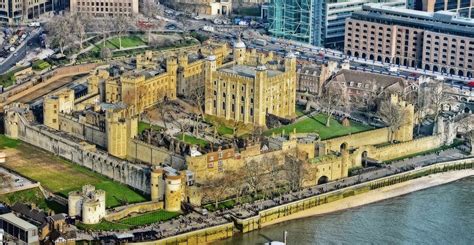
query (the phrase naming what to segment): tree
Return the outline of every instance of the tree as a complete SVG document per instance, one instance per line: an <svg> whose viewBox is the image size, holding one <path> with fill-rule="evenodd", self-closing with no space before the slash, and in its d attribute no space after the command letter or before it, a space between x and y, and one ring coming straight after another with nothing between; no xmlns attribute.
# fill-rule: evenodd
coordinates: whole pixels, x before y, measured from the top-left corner
<svg viewBox="0 0 474 245"><path fill-rule="evenodd" d="M429 103L433 112L434 119L435 125L436 125L439 115L440 114L442 110L442 106L447 102L447 96L446 96L444 83L441 81L436 81L429 84Z"/></svg>
<svg viewBox="0 0 474 245"><path fill-rule="evenodd" d="M386 123L389 128L389 141L393 143L393 139L395 131L399 129L403 124L405 119L405 115L406 111L396 104L391 102L390 100L386 100L382 102L378 112L379 117Z"/></svg>
<svg viewBox="0 0 474 245"><path fill-rule="evenodd" d="M345 111L348 105L349 101L347 92L343 84L339 82L335 81L331 81L323 87L322 95L319 99L319 103L324 110L325 110L327 114L327 118L326 125L328 128L330 125L330 121L332 116L337 110L341 110Z"/></svg>
<svg viewBox="0 0 474 245"><path fill-rule="evenodd" d="M305 162L297 157L295 152L294 154L289 154L285 155L285 161L284 165L285 175L291 191L292 190L295 191L300 189L302 187L304 178L307 172L307 170L305 166Z"/></svg>
<svg viewBox="0 0 474 245"><path fill-rule="evenodd" d="M107 47L103 47L101 48L100 57L105 60L112 58L110 57L112 57L112 53L110 49Z"/></svg>
<svg viewBox="0 0 474 245"><path fill-rule="evenodd" d="M83 43L86 36L86 28L88 27L90 20L89 18L84 18L80 16L76 15L70 17L72 22L72 27L74 35L78 38L80 50L81 49L82 51L83 47Z"/></svg>
<svg viewBox="0 0 474 245"><path fill-rule="evenodd" d="M49 33L50 41L53 47L58 47L62 55L63 54L64 54L65 47L67 43L71 43L72 39L73 39L71 34L72 32L70 23L69 19L64 16L58 15L53 17L51 21L46 25L46 29Z"/></svg>
<svg viewBox="0 0 474 245"><path fill-rule="evenodd" d="M277 191L278 183L280 179L278 175L279 174L281 170L281 166L279 164L279 159L275 156L273 155L269 157L265 156L264 156L262 160L263 164L264 172L267 174L268 178L267 184L265 186L268 188L264 188L270 193Z"/></svg>
<svg viewBox="0 0 474 245"><path fill-rule="evenodd" d="M130 27L131 20L128 16L124 15L118 15L113 19L114 25L114 29L116 32L118 36L119 40L119 49L122 49L122 36L129 31Z"/></svg>
<svg viewBox="0 0 474 245"><path fill-rule="evenodd" d="M244 176L245 182L249 187L253 193L255 197L257 193L259 188L263 182L264 178L261 177L263 177L264 167L262 162L260 161L250 160L252 161L246 161L244 165L245 177Z"/></svg>
<svg viewBox="0 0 474 245"><path fill-rule="evenodd" d="M102 42L104 48L106 45L106 40L111 31L110 31L112 28L112 21L111 19L106 17L106 18L95 19L95 20L96 21L92 22L91 29L102 36Z"/></svg>
<svg viewBox="0 0 474 245"><path fill-rule="evenodd" d="M228 176L233 176L232 172L227 172L229 173L224 173L216 177L214 177L208 176L208 181L205 183L206 189L205 193L207 197L213 201L215 209L219 209L218 208L219 201L223 200L228 197L232 188L235 184L233 180L233 178L228 178Z"/></svg>

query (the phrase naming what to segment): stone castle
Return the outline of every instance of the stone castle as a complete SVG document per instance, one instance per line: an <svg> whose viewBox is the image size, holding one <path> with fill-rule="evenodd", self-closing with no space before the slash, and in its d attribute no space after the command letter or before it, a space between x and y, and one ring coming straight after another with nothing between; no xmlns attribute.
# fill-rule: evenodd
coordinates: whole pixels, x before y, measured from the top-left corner
<svg viewBox="0 0 474 245"><path fill-rule="evenodd" d="M82 187L82 191L73 191L68 194L68 212L69 216L74 217L81 217L84 224L96 224L100 222L102 218L106 217L106 195L105 191L101 190L96 190L94 186L90 185L86 185Z"/></svg>
<svg viewBox="0 0 474 245"><path fill-rule="evenodd" d="M285 57L274 57L272 53L265 54L247 50L244 43L239 41L234 44L231 56L225 44L201 47L199 59L190 61L185 54L179 52L178 57L167 57L161 66L155 53L149 52L136 57L136 70L129 72L97 69L87 77L87 92L77 96L70 88L45 96L43 110L43 124L37 123L29 106L22 104L11 104L6 108L5 121L6 135L29 143L151 195L152 201L163 202L165 210L176 211L181 210L181 202L185 201L197 206L209 202L204 195L205 183L231 171L245 171L244 164L266 158L276 159L275 165L284 165L284 156L295 152L305 163L307 170L304 177L303 187L347 177L350 169L362 166L368 158L381 161L428 150L449 142L451 137L446 137L446 130L439 130L434 136L413 140L414 106L392 96L391 102L406 112L405 122L392 133L388 127L322 141L317 135L292 132L288 135L274 135L263 142L258 141L248 142L243 147L227 146L205 152L193 148L190 154L180 154L137 140L138 117L147 109L162 101L175 99L178 94L185 95L195 87L205 86L205 113L216 117L263 127L268 113L282 118L291 119L295 117L296 71L296 59L291 52ZM92 214L87 216L92 223L100 215ZM73 213L78 214L77 201L71 205L76 208ZM388 144L393 138L398 144ZM172 167L178 162L180 167Z"/></svg>

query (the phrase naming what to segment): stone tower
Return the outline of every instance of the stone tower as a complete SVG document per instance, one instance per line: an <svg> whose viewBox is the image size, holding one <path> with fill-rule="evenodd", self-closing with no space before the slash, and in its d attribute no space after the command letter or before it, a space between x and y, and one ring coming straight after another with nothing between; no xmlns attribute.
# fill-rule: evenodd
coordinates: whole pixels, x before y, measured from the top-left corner
<svg viewBox="0 0 474 245"><path fill-rule="evenodd" d="M181 204L183 192L182 189L182 181L181 176L175 176L167 175L166 178L165 199L165 204L164 206L166 211L176 212L181 210Z"/></svg>
<svg viewBox="0 0 474 245"><path fill-rule="evenodd" d="M44 98L43 107L43 123L44 125L54 129L59 130L59 101L58 97L53 95L54 96L49 96Z"/></svg>
<svg viewBox="0 0 474 245"><path fill-rule="evenodd" d="M213 94L212 83L214 82L213 75L217 68L216 59L217 58L213 55L209 55L211 56L208 56L205 64L205 111L206 114L213 114L212 110L213 108L213 99L214 95Z"/></svg>
<svg viewBox="0 0 474 245"><path fill-rule="evenodd" d="M413 105L406 102L407 101L400 100L398 96L394 94L392 94L390 99L391 103L393 103L399 106L400 110L402 110L404 114L403 115L404 120L401 126L394 132L394 136L393 139L398 141L400 142L404 142L413 140L413 131L415 119L414 118L414 107Z"/></svg>
<svg viewBox="0 0 474 245"><path fill-rule="evenodd" d="M266 112L265 95L264 97L266 86L267 78L268 76L266 66L261 63L256 69L256 73L254 83L254 91L255 89L254 98L255 99L254 106L254 112L251 107L250 112L250 117L253 117L254 124L261 125L265 125L266 119Z"/></svg>
<svg viewBox="0 0 474 245"><path fill-rule="evenodd" d="M174 57L170 57L166 59L166 70L168 74L169 78L169 85L168 83L169 88L173 88L174 90L169 95L168 99L176 99L177 91L177 78L178 66L178 62L176 58ZM187 57L186 55L186 59L187 61Z"/></svg>
<svg viewBox="0 0 474 245"><path fill-rule="evenodd" d="M151 185L150 189L151 193L151 200L154 201L163 201L164 198L165 182L163 178L163 171L160 167L160 169L156 169L152 170L151 175Z"/></svg>
<svg viewBox="0 0 474 245"><path fill-rule="evenodd" d="M138 129L138 117L134 115L127 115L127 110L123 108L113 108L106 111L106 122L107 144L107 149L110 154L117 157L122 158L126 158L128 150L129 140L137 135Z"/></svg>
<svg viewBox="0 0 474 245"><path fill-rule="evenodd" d="M246 53L246 47L245 43L241 41L240 36L237 41L234 43L233 48L233 58L236 64L243 64L245 63Z"/></svg>

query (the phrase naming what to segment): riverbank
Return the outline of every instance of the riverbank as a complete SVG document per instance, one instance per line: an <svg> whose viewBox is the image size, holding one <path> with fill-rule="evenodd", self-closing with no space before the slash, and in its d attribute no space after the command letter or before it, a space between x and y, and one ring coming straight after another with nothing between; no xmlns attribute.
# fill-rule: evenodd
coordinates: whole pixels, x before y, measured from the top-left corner
<svg viewBox="0 0 474 245"><path fill-rule="evenodd" d="M311 208L263 223L260 227L263 227L291 220L330 213L356 207L407 194L413 192L448 183L471 176L474 176L474 170L470 169L465 170L455 171L435 174L384 187L363 193Z"/></svg>

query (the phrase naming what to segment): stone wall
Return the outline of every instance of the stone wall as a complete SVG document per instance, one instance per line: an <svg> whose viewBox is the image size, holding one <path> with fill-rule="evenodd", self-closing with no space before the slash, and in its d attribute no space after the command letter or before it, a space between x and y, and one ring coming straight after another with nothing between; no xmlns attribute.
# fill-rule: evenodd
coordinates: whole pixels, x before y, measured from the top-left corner
<svg viewBox="0 0 474 245"><path fill-rule="evenodd" d="M378 160L385 161L395 159L400 157L418 153L426 151L437 148L443 145L443 141L441 135L425 137L406 142L395 144L390 145L377 148L375 147L373 152L368 151L370 158L374 158Z"/></svg>
<svg viewBox="0 0 474 245"><path fill-rule="evenodd" d="M456 170L469 169L474 169L474 158L469 158L445 162L432 165L406 172L386 177L352 186L322 194L313 196L260 211L256 216L243 219L235 218L236 227L244 233L252 231L260 228L262 224L269 222L273 220L293 214L319 205L328 203L359 194L375 189L403 182L420 177L436 173Z"/></svg>
<svg viewBox="0 0 474 245"><path fill-rule="evenodd" d="M88 151L78 140L65 133L54 130L42 125L30 125L28 121L19 113L15 112L17 120L16 125L18 129L18 138L23 141L48 151L56 155L85 167L119 182L146 193L150 193L150 176L148 167L134 164L111 156L103 151Z"/></svg>
<svg viewBox="0 0 474 245"><path fill-rule="evenodd" d="M389 128L381 128L378 129L362 132L355 134L345 136L331 139L323 141L325 145L326 154L332 151L339 152L340 148L343 143L347 143L350 148L355 148L366 145L375 145L384 143L389 142Z"/></svg>
<svg viewBox="0 0 474 245"><path fill-rule="evenodd" d="M171 166L184 166L185 162L184 157L173 153L165 149L161 148L151 145L139 140L134 139L130 139L127 158L128 160L135 161L135 160L155 165L158 165L164 163L168 164Z"/></svg>
<svg viewBox="0 0 474 245"><path fill-rule="evenodd" d="M84 65L67 66L59 68L48 73L44 75L38 80L32 79L29 81L21 84L0 95L0 102L0 109L6 105L16 101L22 97L27 94L33 93L37 90L47 85L56 81L61 78L75 75L87 73L99 66L99 64L82 64Z"/></svg>
<svg viewBox="0 0 474 245"><path fill-rule="evenodd" d="M208 244L218 240L229 238L233 236L234 223L230 222L229 223L189 232L182 234L166 238L159 240L147 242L131 243L129 244L152 245L157 245L180 244L195 245L204 244Z"/></svg>
<svg viewBox="0 0 474 245"><path fill-rule="evenodd" d="M163 202L148 202L144 203L141 203L129 205L130 206L121 207L120 210L115 211L108 213L105 217L106 220L111 221L119 220L124 218L132 214L137 213L144 213L153 211L161 209L163 209Z"/></svg>
<svg viewBox="0 0 474 245"><path fill-rule="evenodd" d="M60 130L71 134L76 137L95 144L107 149L107 136L104 130L99 129L99 128L89 124L83 122L79 122L79 119L76 118L69 115L59 113L59 128Z"/></svg>

